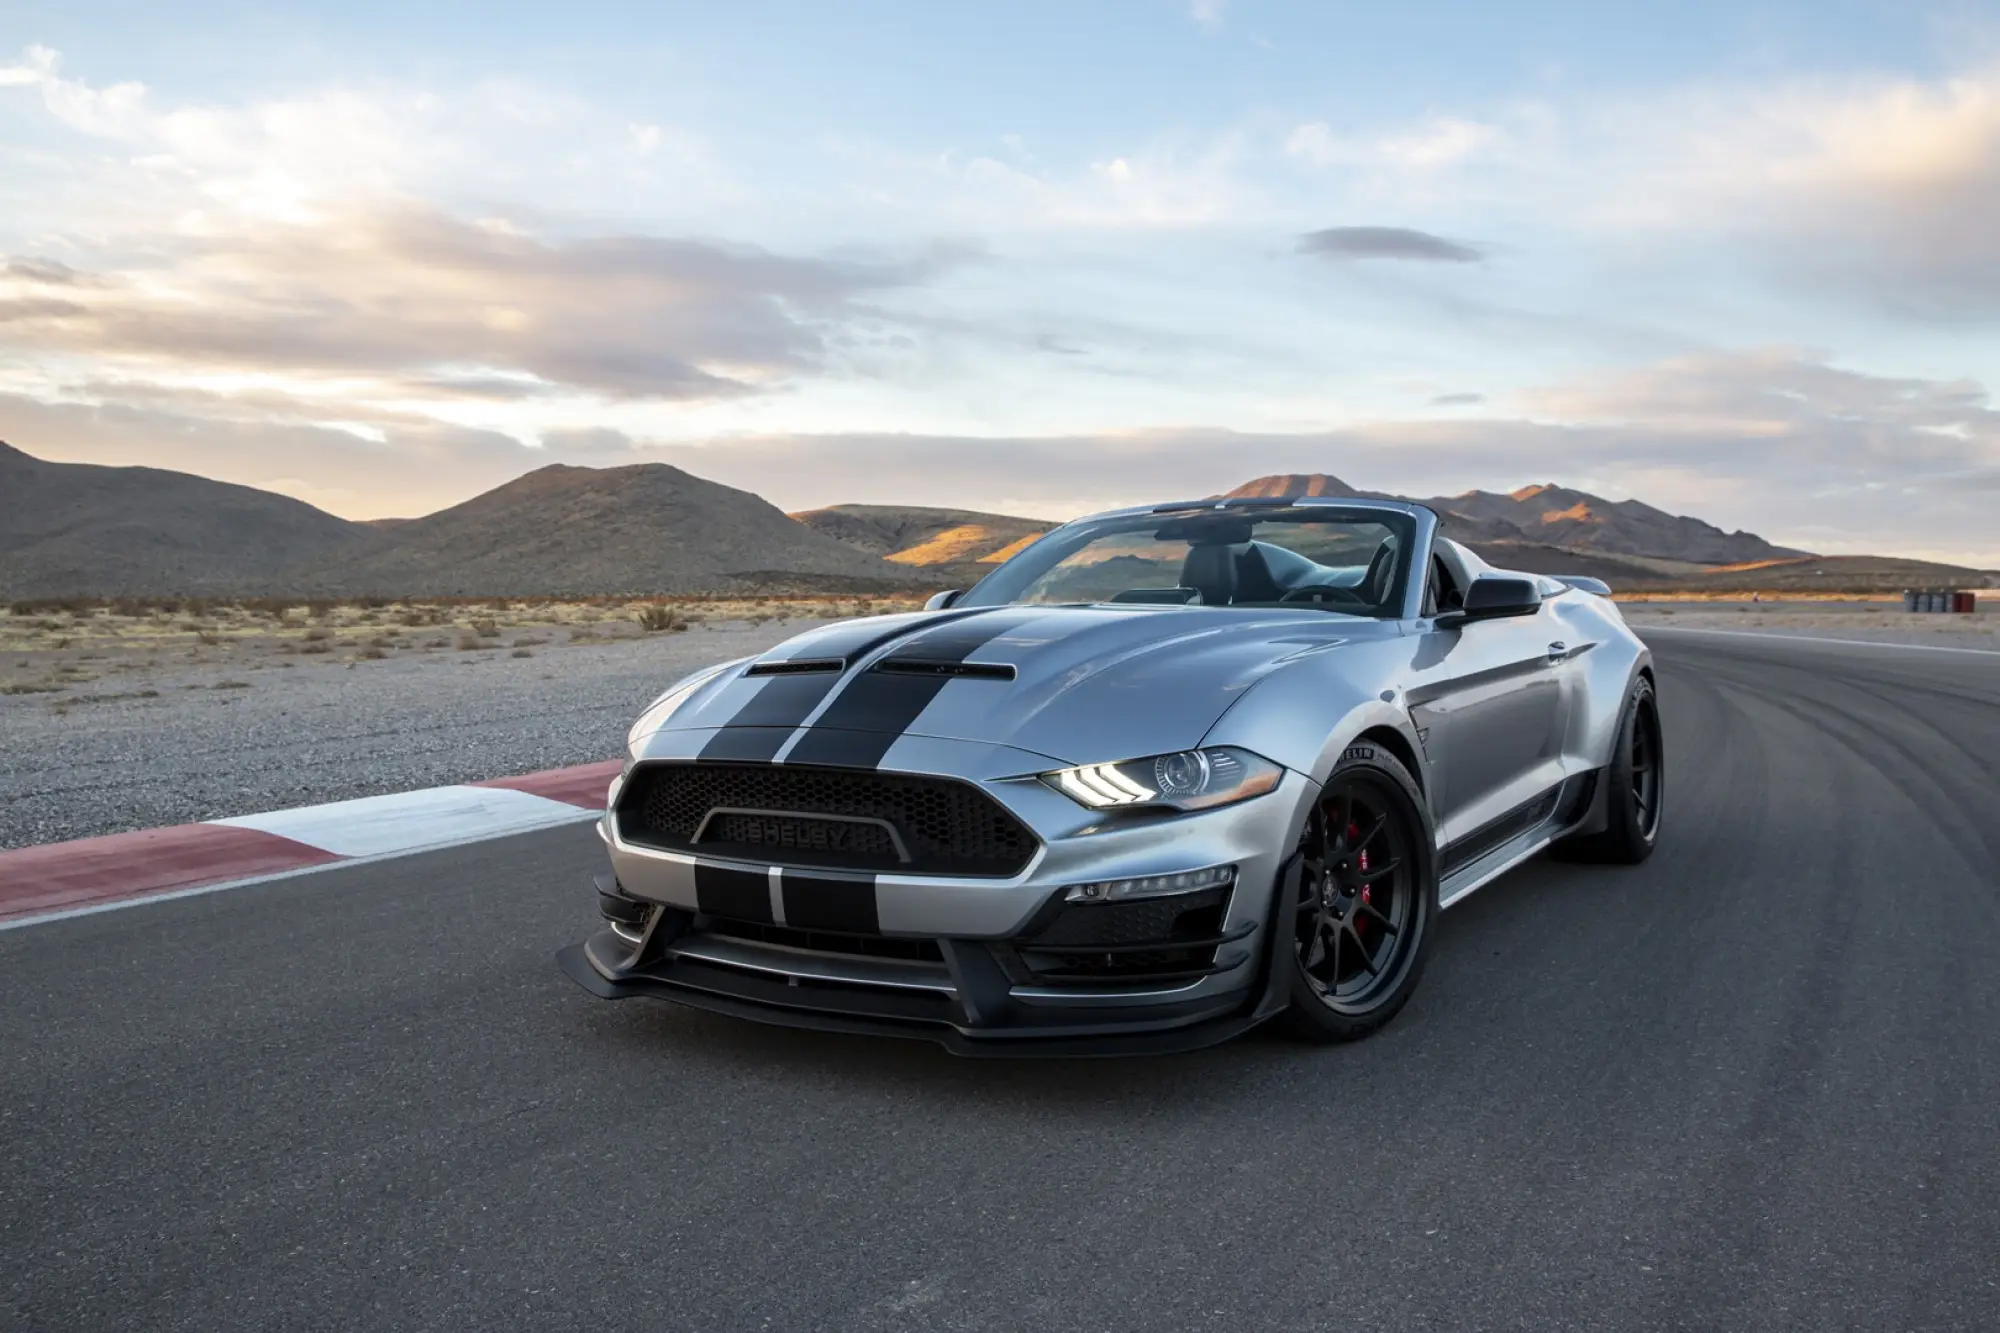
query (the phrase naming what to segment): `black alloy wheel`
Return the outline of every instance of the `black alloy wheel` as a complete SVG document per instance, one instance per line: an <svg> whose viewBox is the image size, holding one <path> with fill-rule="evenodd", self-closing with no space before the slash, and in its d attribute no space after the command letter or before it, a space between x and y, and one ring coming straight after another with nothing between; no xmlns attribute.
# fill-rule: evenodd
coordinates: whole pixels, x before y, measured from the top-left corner
<svg viewBox="0 0 2000 1333"><path fill-rule="evenodd" d="M1380 1028L1407 1001L1420 972L1435 911L1436 888L1429 828L1422 816L1413 781L1393 757L1370 746L1356 746L1342 758L1310 816L1299 848L1300 872L1291 905L1295 975L1291 1027L1320 1041L1352 1040Z"/></svg>

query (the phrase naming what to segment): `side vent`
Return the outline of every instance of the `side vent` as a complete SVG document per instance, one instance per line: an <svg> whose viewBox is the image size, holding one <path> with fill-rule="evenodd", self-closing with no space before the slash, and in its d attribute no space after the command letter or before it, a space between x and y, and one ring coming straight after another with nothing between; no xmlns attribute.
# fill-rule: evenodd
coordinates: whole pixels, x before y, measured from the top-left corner
<svg viewBox="0 0 2000 1333"><path fill-rule="evenodd" d="M745 670L744 676L769 676L832 673L843 671L846 666L845 658L809 658L760 662L754 663Z"/></svg>
<svg viewBox="0 0 2000 1333"><path fill-rule="evenodd" d="M1016 669L1012 664L962 662L890 657L881 660L872 668L874 672L936 678L966 678L1010 681L1016 678Z"/></svg>

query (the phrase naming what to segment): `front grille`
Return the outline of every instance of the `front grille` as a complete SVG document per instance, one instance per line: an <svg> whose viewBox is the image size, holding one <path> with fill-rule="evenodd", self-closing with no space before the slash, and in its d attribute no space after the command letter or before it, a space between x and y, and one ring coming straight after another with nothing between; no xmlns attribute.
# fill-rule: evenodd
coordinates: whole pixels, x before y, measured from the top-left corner
<svg viewBox="0 0 2000 1333"><path fill-rule="evenodd" d="M1038 845L1032 832L1000 804L974 785L949 778L816 767L696 762L640 764L621 791L617 817L621 837L634 844L781 865L942 875L1012 877L1025 868Z"/></svg>
<svg viewBox="0 0 2000 1333"><path fill-rule="evenodd" d="M1224 936L1222 929L1231 890L1225 886L1186 894L1111 903L1065 903L1049 918L1009 944L1007 959L1016 982L1045 985L1155 984L1196 979L1216 971L1218 947L1237 935Z"/></svg>

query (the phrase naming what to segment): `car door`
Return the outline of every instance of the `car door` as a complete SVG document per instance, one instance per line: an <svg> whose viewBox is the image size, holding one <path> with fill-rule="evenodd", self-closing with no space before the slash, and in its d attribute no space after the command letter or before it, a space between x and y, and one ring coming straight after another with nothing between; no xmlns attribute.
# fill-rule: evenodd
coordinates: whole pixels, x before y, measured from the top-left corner
<svg viewBox="0 0 2000 1333"><path fill-rule="evenodd" d="M1502 820L1535 800L1563 780L1562 746L1568 703L1564 666L1569 650L1546 602L1533 615L1439 625L1434 604L1412 628L1418 641L1412 679L1404 695L1431 766L1433 810L1438 822L1440 844L1445 846Z"/></svg>

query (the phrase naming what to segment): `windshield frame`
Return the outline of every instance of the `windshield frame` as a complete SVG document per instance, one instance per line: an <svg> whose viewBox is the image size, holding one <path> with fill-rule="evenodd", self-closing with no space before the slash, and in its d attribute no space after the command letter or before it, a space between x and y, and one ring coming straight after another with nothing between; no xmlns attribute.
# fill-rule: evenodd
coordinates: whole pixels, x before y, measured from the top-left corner
<svg viewBox="0 0 2000 1333"><path fill-rule="evenodd" d="M1154 520L1162 523L1207 512L1234 514L1254 522L1278 517L1258 511L1325 511L1325 522L1349 521L1382 523L1395 529L1407 524L1411 540L1398 552L1391 592L1381 613L1361 618L1405 620L1419 616L1423 582L1415 573L1426 569L1438 526L1437 514L1428 507L1403 501L1357 500L1330 496L1207 500L1126 508L1087 516L1056 527L993 569L950 603L954 607L992 607L1021 604L1013 600L1022 586L1109 530L1133 531L1133 520ZM1296 609L1349 614L1337 606L1301 602ZM1081 601L1077 603L1035 603L1055 609L1065 605L1100 605ZM1261 604L1241 609L1269 611L1273 606ZM1024 581L1021 574L1030 566L1037 572ZM1210 607L1220 612L1236 607ZM1296 522L1314 521L1302 515Z"/></svg>

